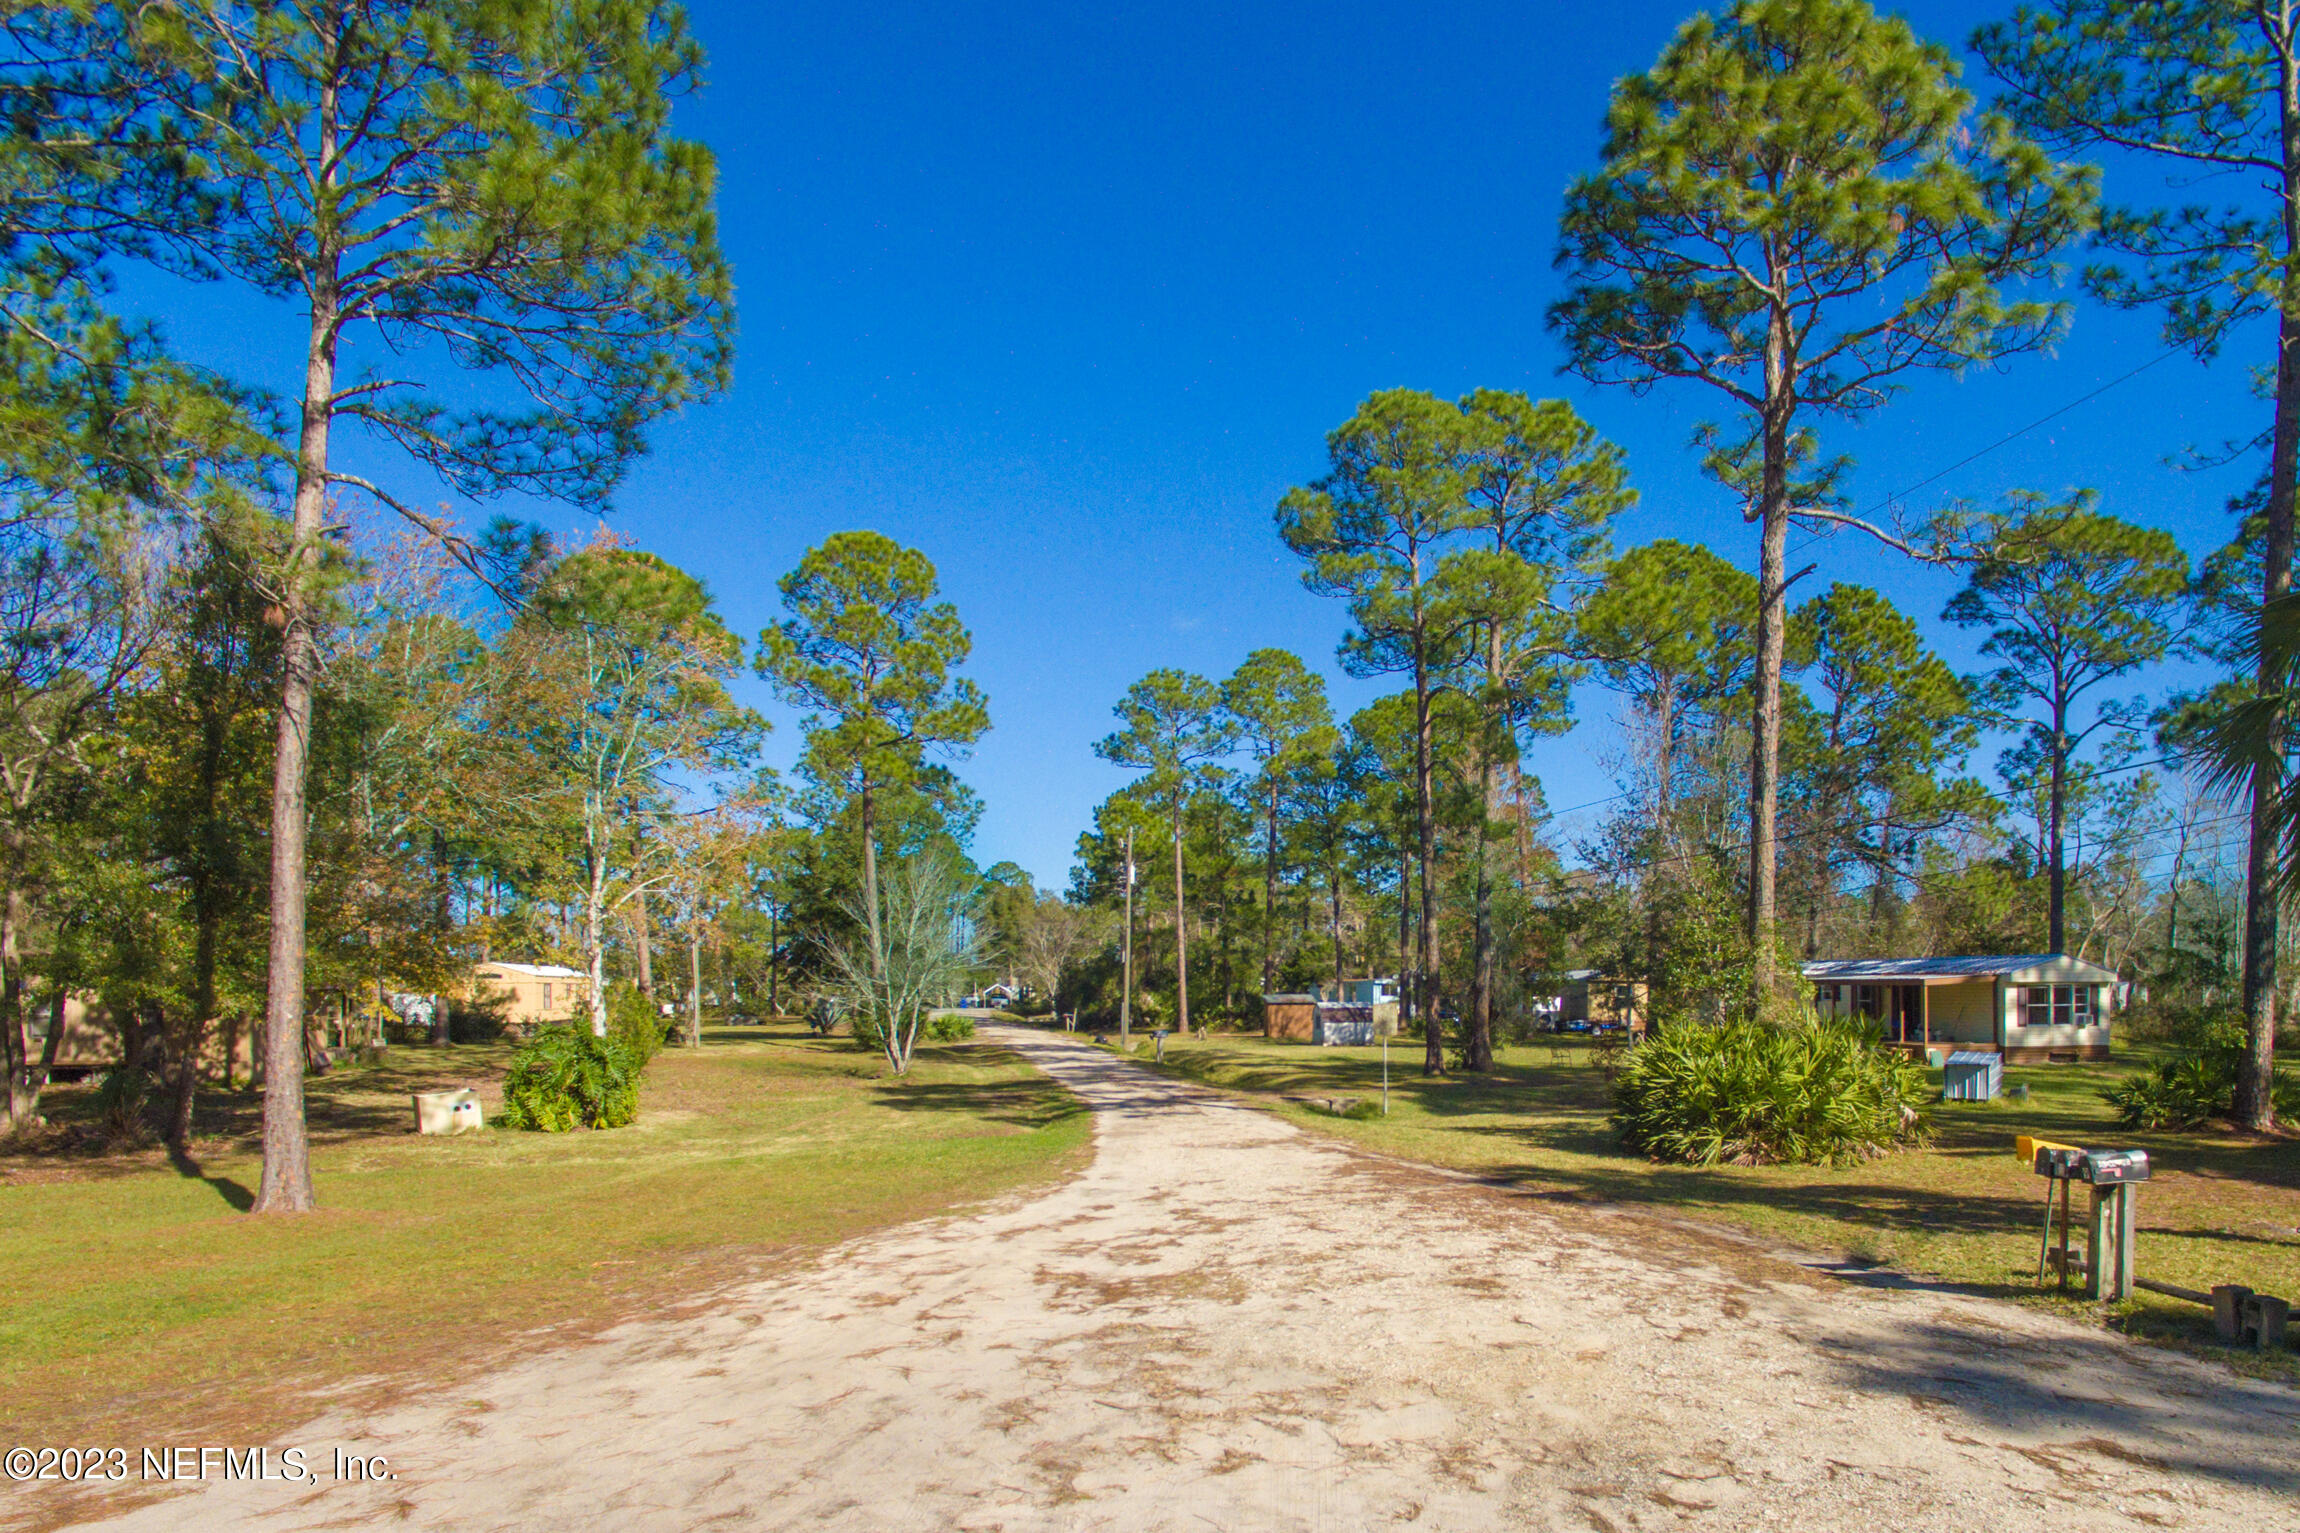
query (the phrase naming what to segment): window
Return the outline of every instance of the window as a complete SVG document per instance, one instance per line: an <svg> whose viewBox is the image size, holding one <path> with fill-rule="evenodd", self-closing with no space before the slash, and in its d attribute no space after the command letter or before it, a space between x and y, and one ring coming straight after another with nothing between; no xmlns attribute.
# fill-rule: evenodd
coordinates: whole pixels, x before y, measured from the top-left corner
<svg viewBox="0 0 2300 1533"><path fill-rule="evenodd" d="M2090 985L2024 986L2024 1025L2031 1027L2089 1027L2097 1024L2096 987Z"/></svg>
<svg viewBox="0 0 2300 1533"><path fill-rule="evenodd" d="M1853 987L1855 994L1855 1013L1861 1017L1874 1018L1881 1016L1879 987L1875 985L1860 985Z"/></svg>

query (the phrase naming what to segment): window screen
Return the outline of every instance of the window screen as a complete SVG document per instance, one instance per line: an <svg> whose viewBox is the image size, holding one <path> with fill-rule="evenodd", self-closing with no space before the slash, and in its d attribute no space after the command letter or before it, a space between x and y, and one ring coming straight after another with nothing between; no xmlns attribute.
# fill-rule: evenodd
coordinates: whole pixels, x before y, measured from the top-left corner
<svg viewBox="0 0 2300 1533"><path fill-rule="evenodd" d="M2087 1027L2095 1025L2097 1018L2096 986L2086 985L2024 986L2024 1025L2032 1027Z"/></svg>

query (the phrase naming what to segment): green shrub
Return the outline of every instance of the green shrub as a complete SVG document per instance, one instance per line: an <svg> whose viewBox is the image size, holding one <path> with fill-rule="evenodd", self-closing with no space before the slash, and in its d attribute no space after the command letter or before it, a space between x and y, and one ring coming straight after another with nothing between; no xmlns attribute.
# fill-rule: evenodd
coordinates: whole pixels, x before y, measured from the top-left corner
<svg viewBox="0 0 2300 1533"><path fill-rule="evenodd" d="M642 1068L664 1046L673 1022L660 1015L656 1005L633 985L622 980L609 984L607 998L609 1036L623 1039Z"/></svg>
<svg viewBox="0 0 2300 1533"><path fill-rule="evenodd" d="M508 1025L507 1002L501 999L455 1002L450 1008L450 1040L458 1044L478 1044L494 1042L503 1037Z"/></svg>
<svg viewBox="0 0 2300 1533"><path fill-rule="evenodd" d="M954 1042L973 1038L976 1033L975 1020L965 1015L929 1015L920 1022L918 1033L920 1040L936 1043ZM884 1052L885 1044L877 1016L857 1007L845 1014L853 1041L867 1051Z"/></svg>
<svg viewBox="0 0 2300 1533"><path fill-rule="evenodd" d="M977 1032L974 1018L954 1013L927 1017L920 1028L921 1034L926 1040L939 1043L959 1041L973 1038Z"/></svg>
<svg viewBox="0 0 2300 1533"><path fill-rule="evenodd" d="M116 1146L141 1142L149 1135L145 1112L157 1095L158 1083L145 1071L130 1064L107 1071L92 1098L99 1126L107 1143Z"/></svg>
<svg viewBox="0 0 2300 1533"><path fill-rule="evenodd" d="M636 1118L639 1077L647 1061L623 1032L613 1031L604 1040L594 1036L586 1025L547 1026L513 1054L505 1081L505 1103L499 1121L508 1128L564 1133L579 1127L601 1129L625 1126Z"/></svg>
<svg viewBox="0 0 2300 1533"><path fill-rule="evenodd" d="M1629 1050L1614 1080L1613 1124L1627 1144L1659 1160L1696 1164L1848 1163L1922 1140L1928 1132L1925 1105L1932 1091L1923 1069L1883 1045L1874 1030L1855 1019L1824 1019L1816 1022L1680 1024Z"/></svg>
<svg viewBox="0 0 2300 1533"><path fill-rule="evenodd" d="M2185 1130L2231 1112L2236 1079L2235 1056L2217 1052L2167 1061L2153 1071L2130 1077L2103 1090L2101 1095L2117 1109L2120 1127L2144 1130Z"/></svg>
<svg viewBox="0 0 2300 1533"><path fill-rule="evenodd" d="M2119 1126L2134 1130L2181 1131L2233 1116L2237 1083L2248 1053L2246 1030L2238 1015L2222 1012L2182 1034L2195 1051L2103 1089L2100 1095L2117 1109ZM2288 1121L2300 1115L2300 1075L2279 1071L2272 1079L2271 1103L2278 1119Z"/></svg>

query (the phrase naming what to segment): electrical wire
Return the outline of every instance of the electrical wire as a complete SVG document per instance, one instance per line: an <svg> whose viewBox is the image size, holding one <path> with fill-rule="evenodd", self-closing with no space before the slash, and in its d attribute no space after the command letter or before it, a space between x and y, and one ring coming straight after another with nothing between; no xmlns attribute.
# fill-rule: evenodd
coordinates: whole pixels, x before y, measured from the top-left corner
<svg viewBox="0 0 2300 1533"><path fill-rule="evenodd" d="M1918 481L1887 495L1859 514L1866 521L1897 506L1899 502L2082 406L2144 373L2188 348L2176 344L2139 365ZM1813 529L1788 553L1793 556L1832 534L1832 530Z"/></svg>

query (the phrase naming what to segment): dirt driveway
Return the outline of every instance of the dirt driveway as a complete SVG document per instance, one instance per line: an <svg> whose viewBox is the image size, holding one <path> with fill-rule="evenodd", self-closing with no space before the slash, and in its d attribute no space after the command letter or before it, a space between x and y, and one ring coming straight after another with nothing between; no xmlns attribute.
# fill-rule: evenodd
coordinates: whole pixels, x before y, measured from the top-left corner
<svg viewBox="0 0 2300 1533"><path fill-rule="evenodd" d="M2300 1396L2017 1308L1962 1297L1855 1286L1652 1221L1549 1205L1360 1156L1256 1111L1143 1071L1060 1035L989 1029L1091 1101L1099 1116L1095 1164L1060 1190L834 1248L801 1275L727 1293L698 1319L650 1321L507 1367L452 1397L315 1422L299 1434L320 1485L207 1483L103 1525L120 1528L295 1529L394 1523L429 1529L1283 1529L1426 1528L1952 1530L2300 1529ZM388 1457L390 1483L334 1483L327 1473L336 1451Z"/></svg>

